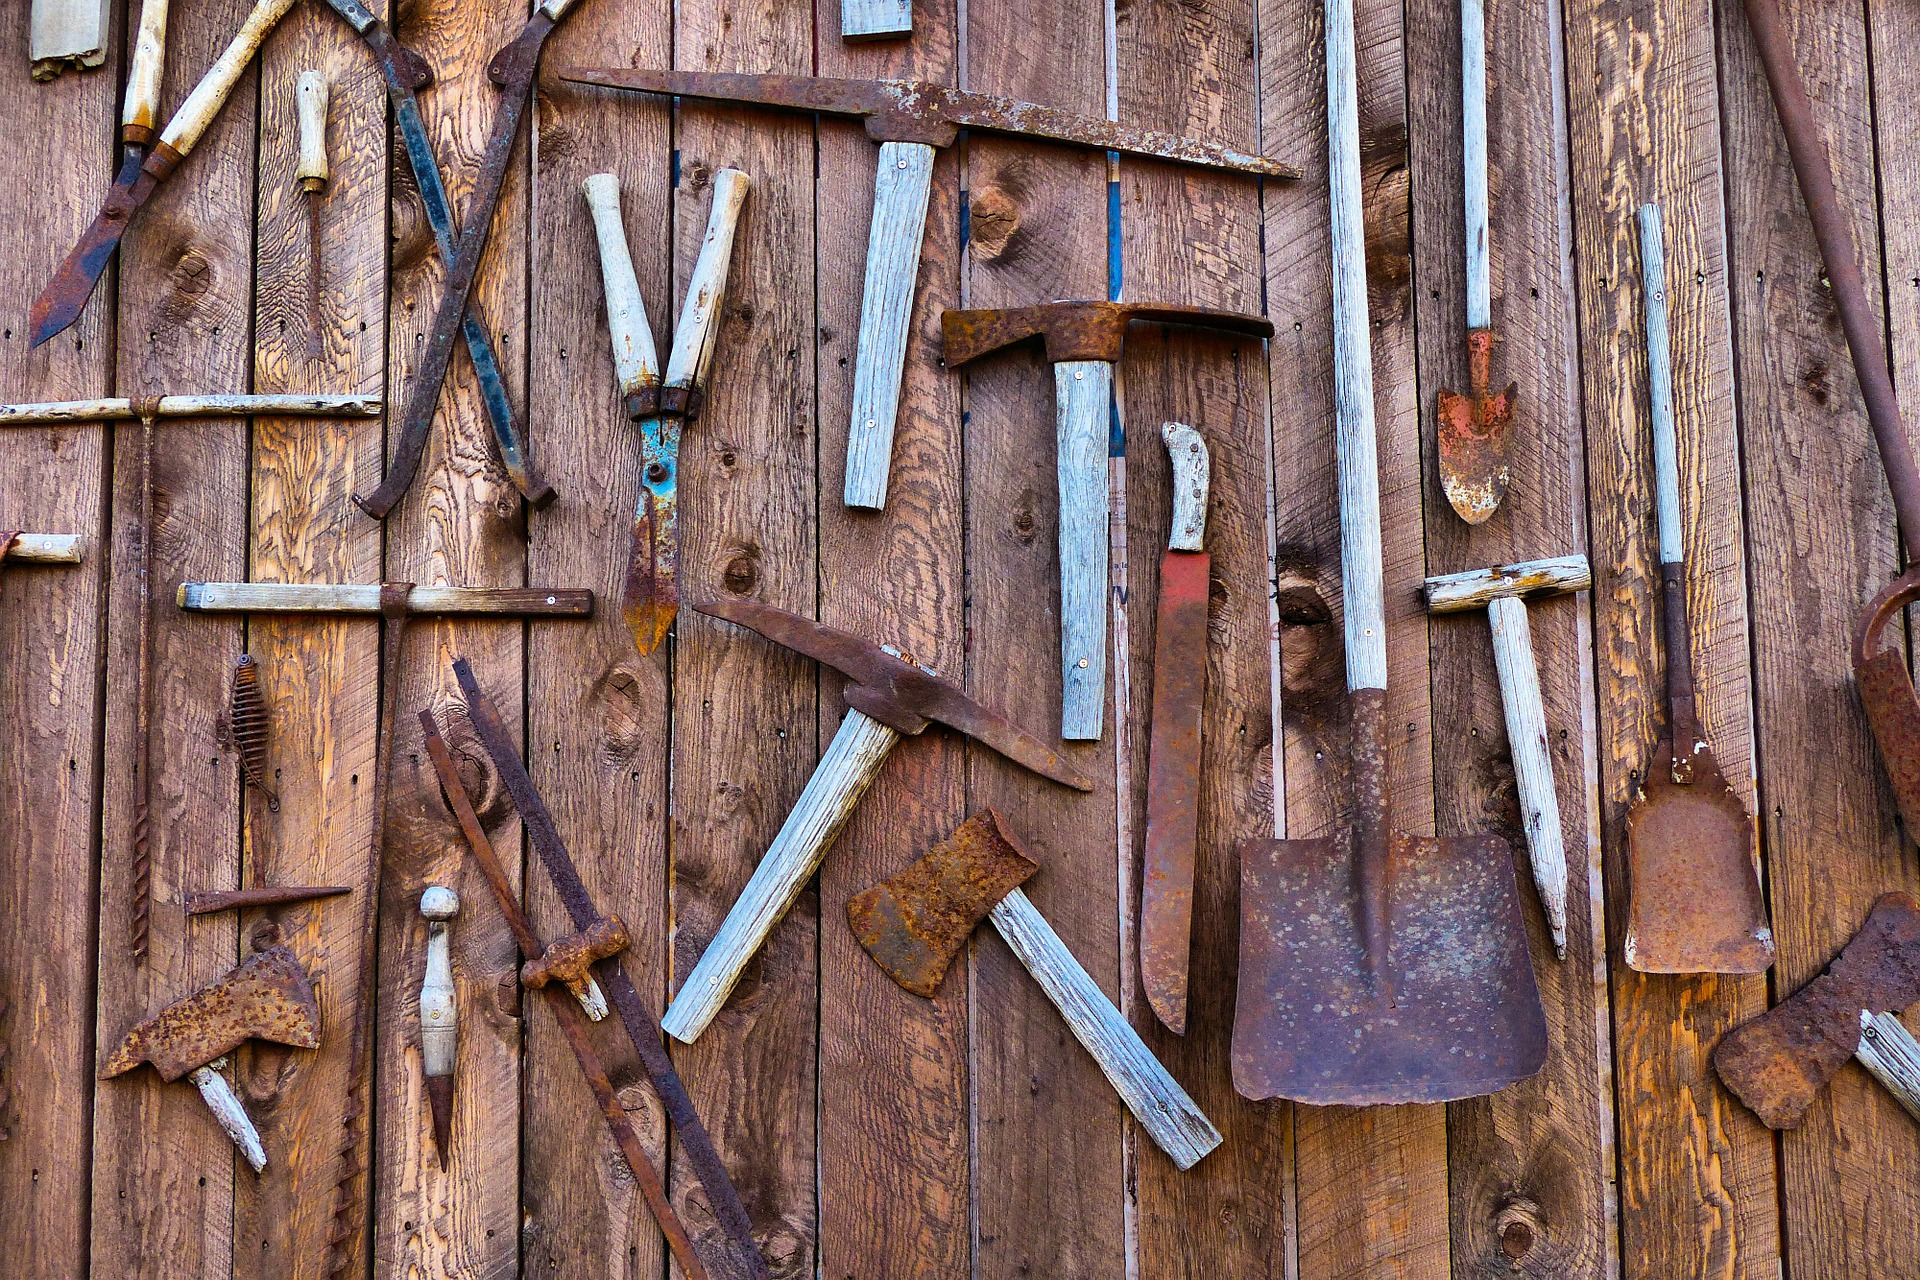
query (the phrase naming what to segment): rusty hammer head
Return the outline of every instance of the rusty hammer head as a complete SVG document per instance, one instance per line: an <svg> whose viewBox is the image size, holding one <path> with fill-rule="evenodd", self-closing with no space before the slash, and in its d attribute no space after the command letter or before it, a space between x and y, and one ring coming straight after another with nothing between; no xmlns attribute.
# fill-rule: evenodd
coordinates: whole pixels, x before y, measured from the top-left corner
<svg viewBox="0 0 1920 1280"><path fill-rule="evenodd" d="M848 904L849 924L864 950L904 989L924 997L933 997L951 961L992 908L1039 869L1038 864L1014 845L998 812L988 808L968 819L947 838L900 873L853 897Z"/></svg>
<svg viewBox="0 0 1920 1280"><path fill-rule="evenodd" d="M1264 317L1207 308L1098 301L1057 301L1036 306L991 310L947 310L942 317L943 356L948 366L957 366L1014 343L1037 337L1043 341L1048 362L1087 361L1117 363L1121 357L1127 325L1135 320L1212 328L1263 339L1271 337L1274 326Z"/></svg>
<svg viewBox="0 0 1920 1280"><path fill-rule="evenodd" d="M293 953L284 946L274 946L251 957L217 982L171 1004L130 1031L100 1072L101 1079L116 1077L147 1061L169 1083L219 1058L251 1038L303 1048L318 1048L320 1015L310 980Z"/></svg>
<svg viewBox="0 0 1920 1280"><path fill-rule="evenodd" d="M1797 1128L1821 1090L1859 1046L1861 1011L1899 1012L1920 999L1920 903L1905 893L1888 893L1877 900L1865 923L1825 972L1772 1010L1725 1035L1713 1052L1713 1064L1724 1082L1770 1129Z"/></svg>
<svg viewBox="0 0 1920 1280"><path fill-rule="evenodd" d="M848 705L905 736L918 735L934 720L971 736L1016 763L1051 780L1082 791L1091 791L1094 784L1069 768L1056 752L997 713L978 704L960 687L915 663L909 656L788 611L743 598L728 598L692 605L696 611L733 622L841 672L849 681L843 695Z"/></svg>

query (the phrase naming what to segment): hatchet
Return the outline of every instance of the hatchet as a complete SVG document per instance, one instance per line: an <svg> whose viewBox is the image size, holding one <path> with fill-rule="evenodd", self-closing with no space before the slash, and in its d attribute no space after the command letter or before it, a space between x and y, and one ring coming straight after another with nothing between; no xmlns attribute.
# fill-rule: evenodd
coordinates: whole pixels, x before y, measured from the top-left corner
<svg viewBox="0 0 1920 1280"><path fill-rule="evenodd" d="M947 969L983 917L987 918L1061 1013L1078 1040L1095 1059L1136 1119L1182 1171L1222 1143L1222 1135L1156 1058L1019 887L1040 868L1018 843L1000 814L990 807L976 814L904 871L849 900L849 926L864 949L904 989L930 999Z"/></svg>
<svg viewBox="0 0 1920 1280"><path fill-rule="evenodd" d="M1039 337L1055 372L1059 501L1060 605L1063 682L1062 737L1071 740L1097 740L1102 736L1105 696L1109 491L1107 466L1113 369L1121 357L1127 327L1133 320L1213 328L1263 339L1273 335L1272 323L1263 317L1201 307L1091 301L1058 301L1037 306L997 310L948 310L942 317L943 356L952 368L1013 344Z"/></svg>
<svg viewBox="0 0 1920 1280"><path fill-rule="evenodd" d="M779 832L661 1021L663 1028L677 1039L693 1044L724 1004L744 968L820 864L894 745L904 736L916 736L936 721L967 734L1015 763L1060 784L1090 792L1094 784L1070 769L1055 751L903 653L778 608L743 598L692 604L697 611L735 623L843 673L849 680L843 695L850 709Z"/></svg>
<svg viewBox="0 0 1920 1280"><path fill-rule="evenodd" d="M908 80L870 81L782 75L755 75L682 71L568 68L559 77L574 83L862 119L868 136L880 144L855 370L843 500L848 507L878 510L885 505L902 375L936 149L952 145L960 130L1038 138L1061 144L1259 176L1294 179L1300 172L1279 162L1215 144L1009 99Z"/></svg>
<svg viewBox="0 0 1920 1280"><path fill-rule="evenodd" d="M170 1083L186 1076L195 1084L212 1112L257 1173L267 1162L262 1143L243 1106L219 1072L227 1054L252 1038L308 1049L319 1047L320 1015L311 982L291 950L276 945L251 957L217 982L171 1004L129 1031L100 1072L101 1080L121 1075L146 1062Z"/></svg>

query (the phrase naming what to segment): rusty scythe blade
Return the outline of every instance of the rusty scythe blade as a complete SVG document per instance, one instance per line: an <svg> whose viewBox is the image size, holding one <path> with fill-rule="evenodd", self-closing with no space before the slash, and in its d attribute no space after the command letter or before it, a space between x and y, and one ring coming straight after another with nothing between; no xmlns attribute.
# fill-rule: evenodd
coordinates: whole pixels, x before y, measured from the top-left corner
<svg viewBox="0 0 1920 1280"><path fill-rule="evenodd" d="M1445 494L1456 513L1470 526L1485 522L1500 505L1510 481L1508 461L1513 411L1517 395L1517 384L1511 383L1499 394L1490 394L1491 354L1495 339L1491 329L1475 328L1468 335L1470 389L1468 395L1442 388L1438 398L1440 471Z"/></svg>

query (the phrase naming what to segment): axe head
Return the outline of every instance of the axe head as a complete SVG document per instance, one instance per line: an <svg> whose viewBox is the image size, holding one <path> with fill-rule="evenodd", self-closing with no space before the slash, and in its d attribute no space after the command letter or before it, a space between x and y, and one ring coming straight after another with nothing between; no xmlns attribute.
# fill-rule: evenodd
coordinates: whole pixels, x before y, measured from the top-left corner
<svg viewBox="0 0 1920 1280"><path fill-rule="evenodd" d="M225 1054L252 1038L303 1048L319 1047L320 1014L309 977L288 947L275 946L253 956L217 982L171 1004L130 1031L99 1073L102 1079L118 1076L147 1061L169 1083Z"/></svg>
<svg viewBox="0 0 1920 1280"><path fill-rule="evenodd" d="M979 923L1004 897L1038 870L1038 864L1017 847L998 812L988 808L974 815L925 855L898 874L853 897L848 904L849 925L863 948L902 988L924 997L933 997L951 961Z"/></svg>
<svg viewBox="0 0 1920 1280"><path fill-rule="evenodd" d="M1500 505L1510 481L1508 454L1517 383L1496 394L1490 392L1493 331L1482 328L1469 331L1470 392L1465 395L1444 388L1438 395L1438 449L1443 489L1452 508L1469 525L1484 523Z"/></svg>
<svg viewBox="0 0 1920 1280"><path fill-rule="evenodd" d="M1920 999L1920 902L1901 892L1879 897L1865 923L1824 973L1768 1012L1725 1035L1713 1052L1713 1064L1725 1084L1771 1129L1797 1128L1820 1092L1859 1046L1861 1009L1897 1013Z"/></svg>
<svg viewBox="0 0 1920 1280"><path fill-rule="evenodd" d="M1057 301L1036 306L987 310L948 310L942 314L943 357L948 365L956 367L1000 348L1037 337L1043 340L1048 362L1081 361L1119 362L1127 326L1135 320L1218 329L1262 339L1271 337L1274 327L1265 317L1209 308L1096 301Z"/></svg>

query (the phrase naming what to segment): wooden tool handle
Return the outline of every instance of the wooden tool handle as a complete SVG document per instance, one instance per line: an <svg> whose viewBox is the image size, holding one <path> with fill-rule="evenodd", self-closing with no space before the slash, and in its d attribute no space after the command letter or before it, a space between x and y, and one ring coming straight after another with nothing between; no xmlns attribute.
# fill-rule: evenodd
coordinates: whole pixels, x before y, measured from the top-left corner
<svg viewBox="0 0 1920 1280"><path fill-rule="evenodd" d="M1365 260L1366 253L1352 0L1326 0L1325 11L1333 292L1336 437L1342 540L1342 578L1347 680L1349 690L1386 688L1386 647L1378 465Z"/></svg>
<svg viewBox="0 0 1920 1280"><path fill-rule="evenodd" d="M775 839L660 1023L668 1034L692 1044L721 1009L743 970L819 865L900 735L894 730L859 711L850 710Z"/></svg>
<svg viewBox="0 0 1920 1280"><path fill-rule="evenodd" d="M1461 0L1462 36L1464 202L1467 327L1474 330L1491 328L1486 55L1485 0Z"/></svg>
<svg viewBox="0 0 1920 1280"><path fill-rule="evenodd" d="M134 41L125 102L122 118L123 134L131 140L145 142L158 123L158 106L164 62L164 52L169 12L169 0L144 0Z"/></svg>
<svg viewBox="0 0 1920 1280"><path fill-rule="evenodd" d="M1203 550L1210 476L1208 451L1203 439L1191 426L1177 422L1165 422L1161 428L1162 439L1168 451L1171 471L1172 515L1169 540L1169 550L1196 552Z"/></svg>
<svg viewBox="0 0 1920 1280"><path fill-rule="evenodd" d="M428 920L428 951L419 1004L422 1075L433 1078L453 1075L457 1050L457 1009L450 957L449 921L458 914L460 903L455 892L443 886L429 885L420 899L421 915Z"/></svg>
<svg viewBox="0 0 1920 1280"><path fill-rule="evenodd" d="M321 71L310 68L301 74L296 85L296 110L298 126L298 157L294 178L303 190L314 191L324 189L331 175L325 141L330 94L329 83Z"/></svg>
<svg viewBox="0 0 1920 1280"><path fill-rule="evenodd" d="M1591 587L1591 566L1584 555L1577 554L1432 577L1425 581L1424 593L1430 613L1451 613L1483 608L1498 597L1512 596L1529 599L1563 592L1585 590Z"/></svg>
<svg viewBox="0 0 1920 1280"><path fill-rule="evenodd" d="M1541 694L1526 604L1519 596L1503 596L1489 601L1488 611L1504 716L1533 874L1558 958L1565 959L1568 876L1564 843Z"/></svg>
<svg viewBox="0 0 1920 1280"><path fill-rule="evenodd" d="M613 173L598 173L584 179L582 191L594 223L599 252L615 370L623 398L659 383L660 373L657 352L633 266L620 209L618 179Z"/></svg>
<svg viewBox="0 0 1920 1280"><path fill-rule="evenodd" d="M188 1073L188 1079L194 1084L217 1121L238 1147L256 1173L263 1171L267 1160L260 1138L245 1109L220 1071L225 1062L223 1058L194 1069Z"/></svg>
<svg viewBox="0 0 1920 1280"><path fill-rule="evenodd" d="M177 605L185 610L220 612L343 613L375 615L381 612L381 587L376 584L328 584L184 582L177 591ZM415 587L407 600L408 614L551 616L589 616L592 611L592 592L586 589L482 587Z"/></svg>
<svg viewBox="0 0 1920 1280"><path fill-rule="evenodd" d="M1648 371L1649 408L1652 426L1660 561L1665 565L1684 560L1684 535L1679 502L1679 481L1662 221L1659 205L1645 204L1638 212L1642 265Z"/></svg>
<svg viewBox="0 0 1920 1280"><path fill-rule="evenodd" d="M86 547L85 535L74 534L45 534L21 533L16 536L11 546L0 550L0 558L13 563L77 564L82 561Z"/></svg>
<svg viewBox="0 0 1920 1280"><path fill-rule="evenodd" d="M1916 1120L1920 1120L1920 1046L1895 1015L1861 1010L1861 1040L1855 1056Z"/></svg>
<svg viewBox="0 0 1920 1280"><path fill-rule="evenodd" d="M275 25L292 7L294 0L259 0L227 47L170 119L160 141L183 158L189 154L222 108L248 63Z"/></svg>
<svg viewBox="0 0 1920 1280"><path fill-rule="evenodd" d="M378 416L385 403L378 395L331 395L300 393L274 394L228 394L163 396L158 402L155 418L261 416ZM129 398L111 397L101 399L0 405L0 427L47 424L61 422L130 421L140 416Z"/></svg>
<svg viewBox="0 0 1920 1280"><path fill-rule="evenodd" d="M855 370L843 500L848 507L879 510L885 505L901 387L936 150L923 143L889 141L880 147L865 273L864 293L855 356Z"/></svg>
<svg viewBox="0 0 1920 1280"><path fill-rule="evenodd" d="M1094 982L1018 886L993 907L988 919L1062 1014L1077 1039L1094 1058L1136 1119L1179 1169L1186 1170L1223 1142L1223 1137Z"/></svg>
<svg viewBox="0 0 1920 1280"><path fill-rule="evenodd" d="M752 183L741 170L727 168L715 175L709 220L701 248L688 284L665 374L666 386L692 388L705 386L718 334L718 320L728 280L731 252L739 217Z"/></svg>
<svg viewBox="0 0 1920 1280"><path fill-rule="evenodd" d="M1059 506L1060 614L1063 679L1062 737L1069 740L1098 740L1102 735L1104 713L1110 494L1107 473L1112 366L1102 361L1065 361L1055 364Z"/></svg>

